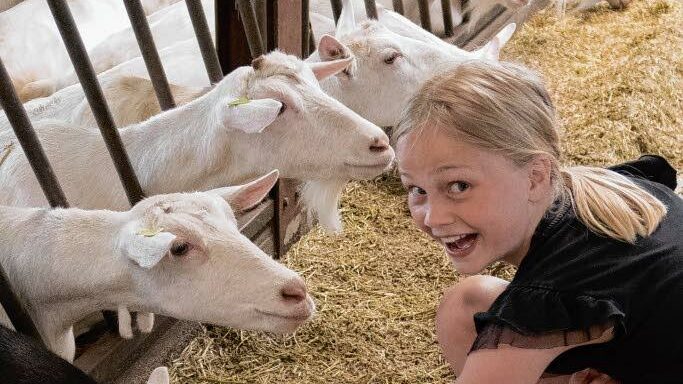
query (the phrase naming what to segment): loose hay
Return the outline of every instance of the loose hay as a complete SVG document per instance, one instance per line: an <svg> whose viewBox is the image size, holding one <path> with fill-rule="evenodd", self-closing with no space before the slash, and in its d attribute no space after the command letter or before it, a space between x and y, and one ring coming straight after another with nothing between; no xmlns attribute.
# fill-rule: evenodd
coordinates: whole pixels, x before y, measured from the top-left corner
<svg viewBox="0 0 683 384"><path fill-rule="evenodd" d="M343 235L327 236L317 230L312 231L290 250L285 259L286 264L304 275L318 306L317 317L293 336L284 337L237 331L216 327L206 327L170 365L173 382L199 383L446 383L453 379L439 352L434 335L434 315L442 291L458 279L438 247L412 225L405 204L405 193L394 175L388 175L372 182L352 183L345 190L342 206L345 228ZM557 21L551 12L544 12L531 20L506 48L503 58L522 62L542 72L555 98L566 132L564 148L567 163L603 165L631 159L644 152L658 153L667 157L677 169L683 169L683 85L683 6L674 0L636 1L625 11L616 12L603 7L580 16ZM508 279L514 274L511 267L498 263L489 273Z"/></svg>

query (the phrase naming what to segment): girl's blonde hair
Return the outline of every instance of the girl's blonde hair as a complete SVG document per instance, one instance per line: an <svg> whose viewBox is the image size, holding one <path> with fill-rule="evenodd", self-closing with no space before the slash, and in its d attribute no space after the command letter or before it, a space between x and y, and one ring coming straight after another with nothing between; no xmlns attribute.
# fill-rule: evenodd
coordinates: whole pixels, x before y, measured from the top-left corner
<svg viewBox="0 0 683 384"><path fill-rule="evenodd" d="M512 63L476 60L463 63L453 70L430 79L412 99L393 135L394 141L416 129L424 129L427 125L442 127L450 134L467 143L503 155L519 166L527 164L539 155L547 155L551 160L551 181L556 198L572 200L574 209L579 219L592 231L612 238L631 243L636 241L637 236L645 237L652 233L666 213L666 206L656 198L623 175L601 168L580 166L564 168L560 166L560 156L558 124L554 107L542 81L533 71Z"/></svg>

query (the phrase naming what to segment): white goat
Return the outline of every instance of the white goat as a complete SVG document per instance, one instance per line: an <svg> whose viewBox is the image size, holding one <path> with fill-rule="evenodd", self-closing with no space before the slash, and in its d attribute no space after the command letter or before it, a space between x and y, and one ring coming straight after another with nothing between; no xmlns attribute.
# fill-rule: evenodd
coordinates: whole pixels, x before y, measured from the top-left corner
<svg viewBox="0 0 683 384"><path fill-rule="evenodd" d="M74 360L75 346L72 325L90 313L123 305L129 308L164 314L176 318L239 328L279 332L292 332L313 314L315 306L299 276L267 255L239 232L233 212L251 208L262 200L277 180L277 171L242 186L221 188L201 193L158 195L143 200L127 211L122 211L0 207L0 259L13 287L26 306L48 348L68 361Z"/></svg>
<svg viewBox="0 0 683 384"><path fill-rule="evenodd" d="M393 153L385 133L321 91L316 79L330 76L348 65L349 59L328 63L305 64L292 56L274 52L255 61L256 70L244 66L232 73L211 91L193 102L155 117L143 123L122 129L121 136L144 190L152 194L208 188L217 185L239 182L269 169L280 168L285 175L325 186L342 184L351 179L375 177L393 161ZM36 128L69 201L77 207L125 209L127 202L121 186L111 181L115 171L98 132L89 127L54 121L36 124ZM0 197L0 203L23 206L45 205L45 200L23 154L18 150L5 153L6 161L0 168L0 179L7 193ZM337 209L339 196L335 195L324 201L302 199L302 203L316 216L325 228L338 231L341 223ZM129 316L124 308L120 308L120 331L123 337L132 337ZM254 99L272 97L280 101L255 100L243 105L229 106L239 95ZM149 315L142 315L141 331L149 331L152 321ZM0 135L0 142L7 143L14 141L13 135L6 131ZM89 180L85 189L81 180Z"/></svg>
<svg viewBox="0 0 683 384"><path fill-rule="evenodd" d="M329 35L323 35L316 51L306 60L311 62L333 60L345 57L354 57L354 63L344 71L322 82L321 87L328 93L364 117L378 125L388 127L394 125L412 96L427 79L466 60L479 59L497 59L500 49L507 41L514 30L514 23L504 29L488 44L475 52L467 52L443 41L416 25L406 18L392 11L384 9L378 9L379 21L366 21L358 25L355 20L353 7L344 6L335 32L336 38Z"/></svg>
<svg viewBox="0 0 683 384"><path fill-rule="evenodd" d="M256 69L243 67L236 70L209 92L192 102L154 117L146 122L121 129L121 136L144 190L149 194L198 189L238 182L273 168L280 169L284 177L325 182L342 180L371 178L381 173L393 161L393 152L383 131L321 91L316 80L333 75L348 65L350 59L324 63L305 64L295 57L274 52L254 61ZM85 208L125 209L127 203L122 188L109 180L115 173L99 133L92 128L54 121L36 123L36 128L69 200L73 205ZM45 200L23 154L17 149L8 154L0 170L0 190L8 191L0 196L0 203L23 206L45 205ZM279 101L255 101L234 107L227 105L242 96L254 99L272 98ZM0 143L6 144L15 141L13 132L0 132ZM90 185L83 189L82 180L88 180ZM338 219L337 212L329 213Z"/></svg>
<svg viewBox="0 0 683 384"><path fill-rule="evenodd" d="M68 72L71 68L70 60L48 7L44 0L26 0L0 14L0 56L9 73L18 94L23 101L44 95L31 88L25 90L24 86L28 83L48 78L54 78ZM86 48L92 48L113 33L130 25L122 0L68 0L68 4L75 20ZM146 12L151 13L160 8L179 0L143 0L142 4Z"/></svg>

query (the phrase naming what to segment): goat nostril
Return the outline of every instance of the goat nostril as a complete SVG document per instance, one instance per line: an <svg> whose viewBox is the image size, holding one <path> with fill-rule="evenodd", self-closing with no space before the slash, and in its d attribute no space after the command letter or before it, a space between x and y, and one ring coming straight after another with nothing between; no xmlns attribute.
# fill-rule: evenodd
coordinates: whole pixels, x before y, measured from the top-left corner
<svg viewBox="0 0 683 384"><path fill-rule="evenodd" d="M283 299L288 302L298 303L305 300L307 295L306 289L304 285L300 281L296 280L287 283L283 286L280 293Z"/></svg>
<svg viewBox="0 0 683 384"><path fill-rule="evenodd" d="M376 152L380 153L386 151L389 147L389 145L387 141L381 139L376 137L377 138L374 138L372 143L369 148L371 152Z"/></svg>

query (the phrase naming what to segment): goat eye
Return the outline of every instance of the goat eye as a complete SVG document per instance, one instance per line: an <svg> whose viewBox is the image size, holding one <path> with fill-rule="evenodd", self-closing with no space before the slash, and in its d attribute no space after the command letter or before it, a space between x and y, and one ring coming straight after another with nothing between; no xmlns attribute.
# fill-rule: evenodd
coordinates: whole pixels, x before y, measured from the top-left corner
<svg viewBox="0 0 683 384"><path fill-rule="evenodd" d="M401 53L397 52L394 52L393 54L383 60L387 64L393 64L396 60L397 59L402 56Z"/></svg>
<svg viewBox="0 0 683 384"><path fill-rule="evenodd" d="M287 105L285 103L281 103L281 105L280 109L278 113L278 115L282 115L285 111L287 109Z"/></svg>
<svg viewBox="0 0 683 384"><path fill-rule="evenodd" d="M189 252L190 248L190 247L189 243L185 242L181 242L177 243L174 243L171 248L170 251L172 255L178 257L183 256Z"/></svg>

